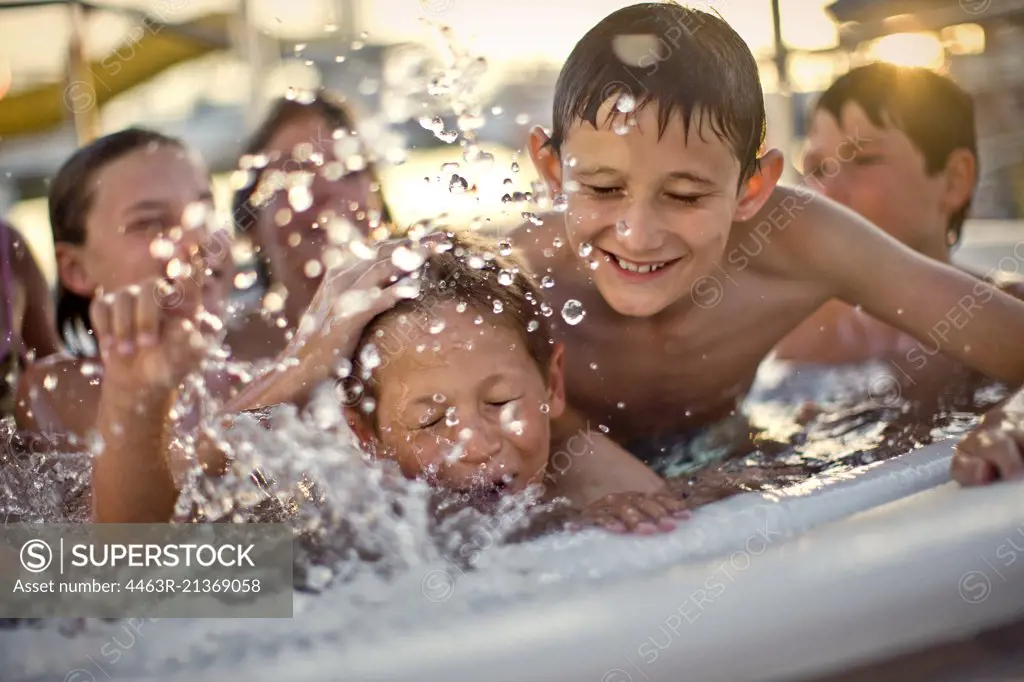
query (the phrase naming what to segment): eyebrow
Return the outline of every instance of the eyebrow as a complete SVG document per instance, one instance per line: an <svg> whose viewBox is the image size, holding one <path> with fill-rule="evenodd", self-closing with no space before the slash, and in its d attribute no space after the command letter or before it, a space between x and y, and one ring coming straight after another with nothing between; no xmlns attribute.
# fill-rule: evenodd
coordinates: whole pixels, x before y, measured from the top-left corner
<svg viewBox="0 0 1024 682"><path fill-rule="evenodd" d="M130 205L125 212L132 212L148 210L162 210L167 208L167 202L159 200L145 199ZM201 193L196 201L203 202L212 201L214 197L212 191L208 190Z"/></svg>
<svg viewBox="0 0 1024 682"><path fill-rule="evenodd" d="M713 181L698 174L691 171L674 171L667 174L670 179L676 179L685 180L699 185L712 187L717 185ZM604 166L597 166L599 167L581 169L576 171L576 175L581 176L589 176L607 174L620 174L620 171L610 167Z"/></svg>

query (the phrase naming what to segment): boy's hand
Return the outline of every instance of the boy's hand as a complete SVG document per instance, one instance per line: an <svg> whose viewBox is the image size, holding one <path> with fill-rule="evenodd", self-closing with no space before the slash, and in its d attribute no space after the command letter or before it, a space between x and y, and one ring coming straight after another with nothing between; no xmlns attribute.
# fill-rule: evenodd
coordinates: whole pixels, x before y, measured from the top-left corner
<svg viewBox="0 0 1024 682"><path fill-rule="evenodd" d="M1005 480L1024 477L1024 392L1020 392L986 414L979 425L957 444L951 466L951 476L963 486L983 485L1000 479Z"/></svg>
<svg viewBox="0 0 1024 682"><path fill-rule="evenodd" d="M597 526L614 533L623 533L630 532L645 535L674 530L676 526L673 519L689 519L690 513L683 502L665 493L616 493L604 497L580 512L584 525Z"/></svg>
<svg viewBox="0 0 1024 682"><path fill-rule="evenodd" d="M194 320L196 307L182 304L181 295L174 282L166 279L156 279L108 293L98 293L91 304L90 317L103 360L104 386L114 389L128 400L141 395L174 390L188 373L197 367L203 355L203 339Z"/></svg>

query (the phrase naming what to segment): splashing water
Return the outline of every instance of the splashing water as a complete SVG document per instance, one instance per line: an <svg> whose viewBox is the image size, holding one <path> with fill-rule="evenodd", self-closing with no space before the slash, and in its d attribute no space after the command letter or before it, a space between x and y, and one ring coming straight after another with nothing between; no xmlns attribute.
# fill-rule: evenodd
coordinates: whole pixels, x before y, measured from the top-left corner
<svg viewBox="0 0 1024 682"><path fill-rule="evenodd" d="M593 246L588 242L582 242L579 246L578 253L581 258L587 258L593 251Z"/></svg>
<svg viewBox="0 0 1024 682"><path fill-rule="evenodd" d="M569 299L563 306L561 313L564 320L571 325L578 325L584 318L586 313L580 301L573 299Z"/></svg>

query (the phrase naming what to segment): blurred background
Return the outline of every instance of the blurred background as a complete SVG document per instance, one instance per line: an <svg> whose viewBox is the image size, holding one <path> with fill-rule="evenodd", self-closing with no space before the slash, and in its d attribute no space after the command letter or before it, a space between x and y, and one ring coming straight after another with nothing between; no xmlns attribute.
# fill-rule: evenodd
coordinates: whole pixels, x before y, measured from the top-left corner
<svg viewBox="0 0 1024 682"><path fill-rule="evenodd" d="M53 248L46 213L47 180L80 141L133 124L143 124L180 137L202 153L213 170L225 224L233 172L241 146L273 98L322 85L337 90L364 113L364 123L376 132L387 198L399 222L405 223L446 213L454 219L518 225L526 208L508 198L529 191L535 176L524 146L532 125L549 125L554 79L576 40L611 10L633 3L611 0L520 0L511 4L461 0L111 0L90 2L0 0L0 213L25 235L52 284ZM805 130L805 113L817 93L852 66L878 59L946 71L976 96L983 172L972 212L975 219L1019 220L1024 206L1024 69L1024 0L698 0L687 4L720 13L746 40L759 61L767 105L769 143L797 161ZM471 98L485 118L474 134L493 160L464 171L470 191L449 192L452 164L461 161L463 150L428 129L439 116L445 128L455 130L456 96ZM471 83L457 83L468 62L483 57L488 68ZM423 96L447 88L444 97ZM791 166L788 180L799 179Z"/></svg>

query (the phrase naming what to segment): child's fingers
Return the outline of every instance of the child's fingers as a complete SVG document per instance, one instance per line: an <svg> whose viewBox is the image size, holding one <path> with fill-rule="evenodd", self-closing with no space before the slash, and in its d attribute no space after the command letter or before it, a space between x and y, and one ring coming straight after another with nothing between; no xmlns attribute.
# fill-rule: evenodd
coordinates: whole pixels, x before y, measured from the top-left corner
<svg viewBox="0 0 1024 682"><path fill-rule="evenodd" d="M160 322L162 310L152 295L137 295L134 300L135 306L135 331L137 343L142 347L149 347L157 344L160 337Z"/></svg>
<svg viewBox="0 0 1024 682"><path fill-rule="evenodd" d="M89 312L92 329L101 351L106 352L115 342L111 327L111 316L109 295L98 292L91 303Z"/></svg>
<svg viewBox="0 0 1024 682"><path fill-rule="evenodd" d="M987 449L988 459L997 467L1001 479L1008 480L1019 477L1024 471L1024 458L1021 453L1020 445L1009 429L1000 429L992 433L992 446Z"/></svg>
<svg viewBox="0 0 1024 682"><path fill-rule="evenodd" d="M129 355L134 352L135 324L134 318L135 308L135 296L129 290L121 290L113 294L114 298L111 307L112 324L118 352L122 354Z"/></svg>
<svg viewBox="0 0 1024 682"><path fill-rule="evenodd" d="M688 518L692 515L685 502L675 496L664 494L666 495L659 495L657 498L660 503L673 517L683 519Z"/></svg>
<svg viewBox="0 0 1024 682"><path fill-rule="evenodd" d="M660 530L673 530L675 526L671 519L671 512L664 506L659 498L653 497L640 497L635 502L635 507L647 517L644 522L653 524Z"/></svg>
<svg viewBox="0 0 1024 682"><path fill-rule="evenodd" d="M966 487L982 485L994 481L998 476L998 471L994 464L980 457L963 452L957 452L952 459L951 472L951 477L961 485Z"/></svg>
<svg viewBox="0 0 1024 682"><path fill-rule="evenodd" d="M594 513L587 516L587 521L589 525L600 527L612 533L624 533L628 530L625 523L614 515L605 513Z"/></svg>

